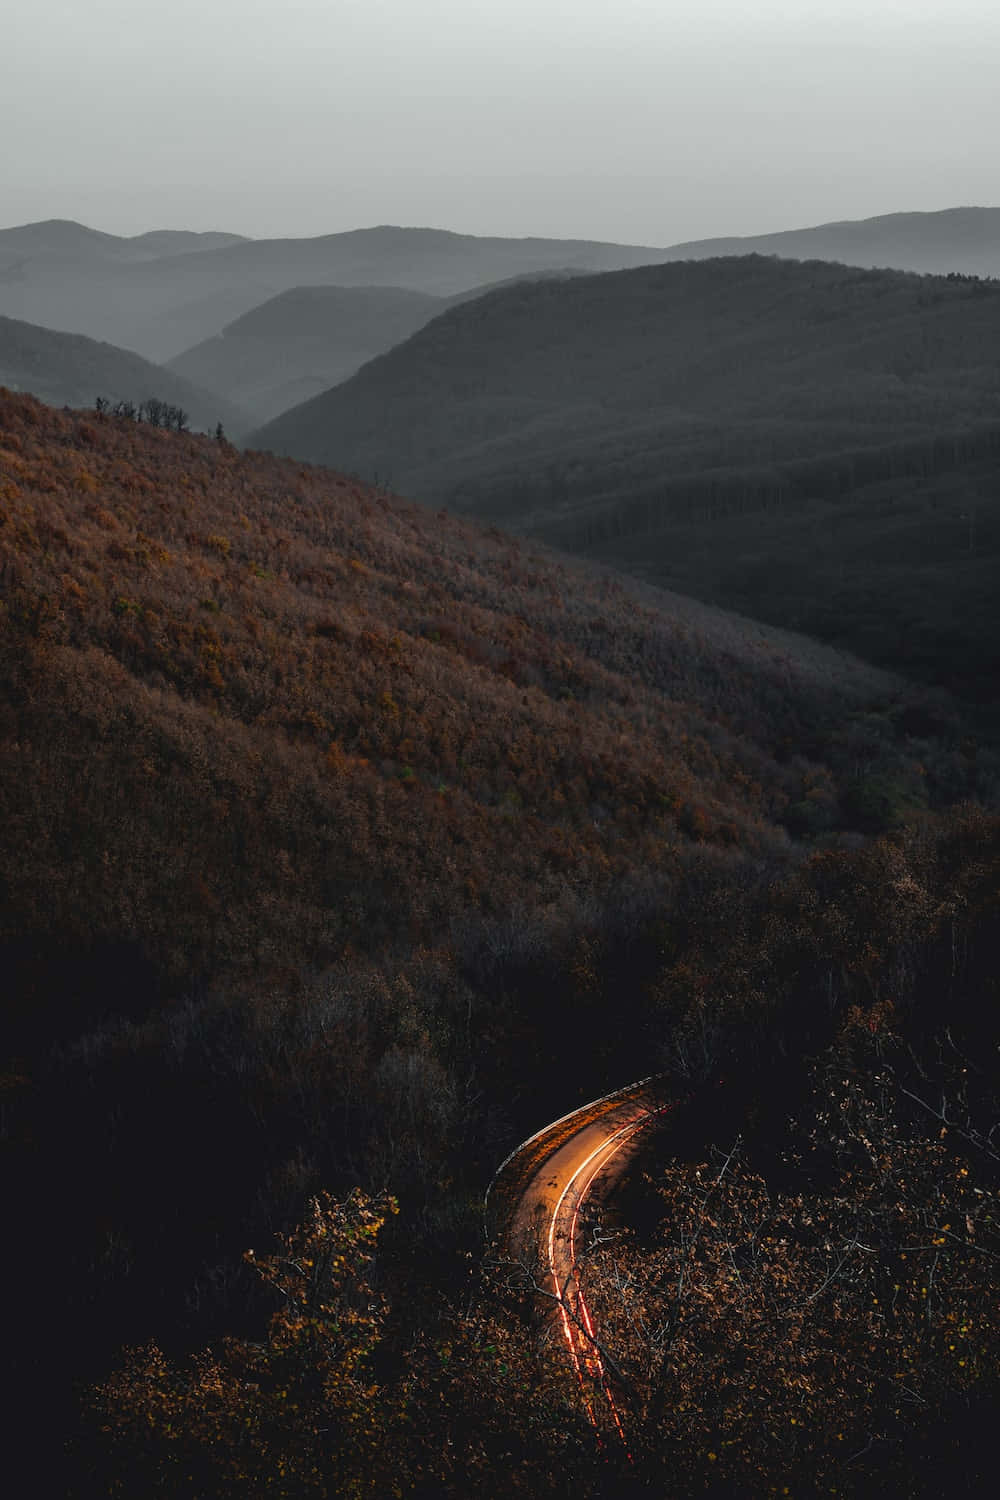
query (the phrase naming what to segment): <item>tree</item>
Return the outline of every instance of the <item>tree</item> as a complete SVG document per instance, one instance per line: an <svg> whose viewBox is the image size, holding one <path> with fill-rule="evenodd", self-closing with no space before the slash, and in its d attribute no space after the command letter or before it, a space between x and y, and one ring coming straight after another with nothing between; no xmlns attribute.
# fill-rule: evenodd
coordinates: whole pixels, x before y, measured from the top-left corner
<svg viewBox="0 0 1000 1500"><path fill-rule="evenodd" d="M388 1306L370 1278L379 1231L397 1207L391 1197L372 1198L357 1190L338 1203L325 1193L311 1199L303 1224L280 1239L277 1253L259 1258L249 1250L246 1259L279 1300L263 1342L228 1339L220 1352L205 1352L184 1369L172 1367L156 1345L132 1352L124 1369L96 1391L92 1402L113 1452L114 1494L168 1494L180 1487L188 1493L353 1496L386 1493L388 1451L384 1439L394 1417L392 1404L373 1368Z"/></svg>

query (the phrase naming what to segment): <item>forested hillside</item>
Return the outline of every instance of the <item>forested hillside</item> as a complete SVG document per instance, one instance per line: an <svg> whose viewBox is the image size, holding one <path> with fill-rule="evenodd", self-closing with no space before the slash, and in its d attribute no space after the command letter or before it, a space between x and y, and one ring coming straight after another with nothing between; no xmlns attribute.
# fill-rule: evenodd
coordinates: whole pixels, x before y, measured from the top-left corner
<svg viewBox="0 0 1000 1500"><path fill-rule="evenodd" d="M24 1232L5 1236L5 1284L26 1290L7 1309L13 1390L52 1435L39 1466L69 1440L67 1491L79 1494L511 1494L619 1493L629 1476L661 1490L673 1472L694 1492L711 1484L727 1401L768 1410L759 1443L724 1453L724 1482L764 1487L820 1474L845 1493L894 1474L916 1483L937 1423L944 1449L995 1393L994 1172L987 1135L997 1087L991 1057L997 911L997 760L952 702L822 646L640 585L323 470L92 412L60 412L10 392L0 395L0 944L4 965L3 1126L10 1195ZM604 1312L629 1372L633 1467L596 1455L571 1371L529 1321L510 1266L479 1276L482 1189L516 1140L578 1102L659 1067L688 1104L671 1150L691 1171L743 1131L750 1154L706 1232L690 1310L708 1306L726 1244L745 1261L733 1223L768 1191L791 1196L753 1269L755 1297L816 1303L799 1363L782 1325L698 1317L717 1377L708 1391L679 1343L659 1364ZM905 1279L907 1402L899 1403L889 1367L863 1368L878 1287L849 1270L826 1301L804 1193L821 1223L881 1224L880 1266L924 1253L919 1235L950 1233L929 1307ZM876 1094L850 1115L907 1186L892 1222L851 1141L801 1166L809 1130L825 1131L824 1067ZM905 1084L945 1083L954 1139L879 1081L862 1042ZM802 1379L825 1390L816 1421L790 1446L774 1436ZM743 1334L779 1351L756 1396L746 1389ZM671 1276L670 1220L645 1206L639 1222ZM940 1377L935 1360L961 1319L976 1336ZM972 1083L943 1048L946 1024L978 1068ZM614 1302L614 1275L593 1262L600 1295ZM698 1187L670 1184L677 1214ZM990 1277L967 1274L977 1252Z"/></svg>
<svg viewBox="0 0 1000 1500"><path fill-rule="evenodd" d="M961 682L972 695L986 696L1000 657L1000 621L991 580L1000 543L996 479L1000 449L1000 395L995 350L1000 331L1000 283L748 258L676 264L500 291L450 312L337 388L259 430L249 442L370 476L376 473L406 494L491 519L702 597L835 640L927 680Z"/></svg>

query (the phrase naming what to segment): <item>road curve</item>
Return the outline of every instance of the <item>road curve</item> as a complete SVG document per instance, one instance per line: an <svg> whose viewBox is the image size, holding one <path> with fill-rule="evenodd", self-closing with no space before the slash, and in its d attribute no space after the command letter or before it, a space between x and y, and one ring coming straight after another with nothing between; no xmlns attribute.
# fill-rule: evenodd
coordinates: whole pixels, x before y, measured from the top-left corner
<svg viewBox="0 0 1000 1500"><path fill-rule="evenodd" d="M613 1375L578 1281L577 1261L581 1246L581 1208L597 1182L605 1186L623 1173L638 1134L667 1111L653 1078L590 1104L557 1121L518 1148L498 1174L521 1174L518 1196L504 1235L506 1253L529 1273L540 1294L553 1307L592 1422L601 1430L609 1421L624 1443L625 1434L613 1391Z"/></svg>

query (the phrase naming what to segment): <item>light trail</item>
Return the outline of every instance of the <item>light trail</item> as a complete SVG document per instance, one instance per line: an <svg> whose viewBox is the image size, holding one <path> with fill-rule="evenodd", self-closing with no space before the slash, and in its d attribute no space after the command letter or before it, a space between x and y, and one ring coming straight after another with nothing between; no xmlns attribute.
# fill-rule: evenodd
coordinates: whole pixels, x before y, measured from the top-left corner
<svg viewBox="0 0 1000 1500"><path fill-rule="evenodd" d="M596 1414L587 1393L583 1377L584 1364L591 1380L603 1391L616 1431L630 1461L627 1439L598 1343L592 1319L577 1278L576 1253L576 1235L581 1207L594 1181L607 1164L649 1120L662 1111L648 1113L636 1121L630 1121L607 1137L577 1166L562 1189L550 1219L548 1233L548 1263L564 1333L592 1425L598 1429ZM567 1235L567 1270L561 1283L556 1253L556 1242L560 1217L568 1197L579 1182ZM575 1332L567 1300L570 1287L575 1284L575 1317L578 1323ZM589 1175L580 1181L590 1167Z"/></svg>
<svg viewBox="0 0 1000 1500"><path fill-rule="evenodd" d="M483 1204L488 1237L494 1190L512 1179L519 1184L517 1205L501 1233L516 1259L522 1257L530 1241L534 1239L552 1286L559 1322L589 1420L602 1448L609 1418L600 1419L604 1404L629 1463L633 1460L590 1310L579 1284L575 1251L581 1208L599 1173L604 1172L639 1130L672 1109L657 1097L660 1077L655 1074L572 1111L538 1131L511 1152L494 1174ZM548 1137L553 1141L547 1151L541 1150Z"/></svg>

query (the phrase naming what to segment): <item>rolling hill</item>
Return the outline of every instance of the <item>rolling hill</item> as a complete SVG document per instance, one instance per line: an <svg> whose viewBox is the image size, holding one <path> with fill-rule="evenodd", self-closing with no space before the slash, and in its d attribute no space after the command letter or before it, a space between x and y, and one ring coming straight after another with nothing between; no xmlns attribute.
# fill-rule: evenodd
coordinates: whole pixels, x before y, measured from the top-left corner
<svg viewBox="0 0 1000 1500"><path fill-rule="evenodd" d="M0 314L108 340L163 362L220 333L227 324L284 290L315 285L392 286L446 296L513 277L562 267L595 272L669 261L753 252L940 273L1000 274L1000 208L958 208L934 213L895 214L747 238L716 239L662 247L616 245L590 241L475 237L441 230L382 226L308 238L245 239L239 235L163 230L127 238L106 234L69 221L50 221L0 230Z"/></svg>
<svg viewBox="0 0 1000 1500"><path fill-rule="evenodd" d="M934 681L960 677L971 691L986 689L1000 659L1000 628L992 579L1000 538L995 482L1000 438L1000 285L969 278L935 278L754 257L678 263L500 291L450 311L344 383L250 435L249 443L381 480L416 498L491 519L753 615L817 633Z"/></svg>
<svg viewBox="0 0 1000 1500"><path fill-rule="evenodd" d="M251 310L225 327L220 334L171 359L168 368L254 413L257 424L272 418L352 376L366 362L396 345L446 309L493 289L476 287L448 298L396 287L295 287ZM562 268L507 279L498 285L506 286L531 280L568 277L575 273Z"/></svg>
<svg viewBox="0 0 1000 1500"><path fill-rule="evenodd" d="M163 234L152 236L154 253L80 226L59 224L7 231L8 244L0 234L0 313L113 341L158 361L174 358L191 346L219 333L226 324L281 292L306 285L389 286L447 296L512 277L564 268L594 271L641 264L662 255L655 249L587 241L485 238L438 230L384 226L310 238L228 242L200 249L186 238L172 254Z"/></svg>
<svg viewBox="0 0 1000 1500"><path fill-rule="evenodd" d="M247 417L237 406L175 373L147 361L129 351L79 335L55 331L0 316L0 385L15 391L26 391L53 405L92 406L97 396L139 404L152 396L187 411L195 428L212 429L220 420L234 437L246 429Z"/></svg>
<svg viewBox="0 0 1000 1500"><path fill-rule="evenodd" d="M193 345L219 334L225 325L284 290L313 285L393 286L445 296L513 277L562 267L594 272L676 260L753 252L940 273L1000 274L1000 208L958 208L935 213L895 214L747 238L717 239L663 247L617 245L591 241L475 237L441 230L383 226L315 237L250 240L231 234L160 230L128 238L105 234L69 221L49 221L0 231L0 310L2 314L111 341L159 361L175 358Z"/></svg>
<svg viewBox="0 0 1000 1500"><path fill-rule="evenodd" d="M243 241L243 236L221 232L201 232L178 230L155 230L132 236L120 236L96 230L71 220L46 220L0 230L0 255L6 262L4 272L11 280L26 279L31 270L54 261L70 264L77 258L84 261L122 263L228 247Z"/></svg>
<svg viewBox="0 0 1000 1500"><path fill-rule="evenodd" d="M162 736L161 781L136 822L89 803L77 809L135 863L135 904L127 924L160 965L190 965L197 948L210 968L248 963L244 932L257 925L256 951L281 963L283 906L252 918L236 891L216 918L167 896L170 882L225 884L229 832L246 819L245 838L295 842L301 917L318 961L344 944L381 942L381 910L419 937L468 898L495 900L499 849L530 862L539 902L574 869L585 883L608 880L619 854L633 861L636 836L671 847L688 798L700 800L704 836L787 842L781 816L801 784L778 749L790 735L807 751L820 725L895 699L902 687L894 678L822 647L523 548L517 540L395 500L336 474L91 412L59 412L9 392L0 398L6 646L41 653L34 712L67 730L48 734L49 770L90 752L70 726L86 719L101 741L104 710L129 700L137 717L135 732L103 741L91 771L125 757L128 778L146 774L132 755ZM17 864L37 834L31 868L47 872L40 885L25 874L0 940L56 919L69 932L86 906L88 931L115 931L119 918L86 871L90 834L57 876L58 853L32 815L8 827L7 856ZM198 800L233 776L230 813L210 836L199 813L185 836L202 843L201 876L183 875L155 846L179 833L169 808L183 785ZM366 825L399 815L412 830L389 848ZM543 851L572 831L573 856L549 878ZM283 780L287 788L260 820L257 793ZM201 756L218 766L204 782Z"/></svg>
<svg viewBox="0 0 1000 1500"><path fill-rule="evenodd" d="M398 287L294 287L228 324L221 333L172 359L167 366L178 375L224 394L254 414L260 423L347 379L367 361L410 336L449 304L443 299Z"/></svg>

